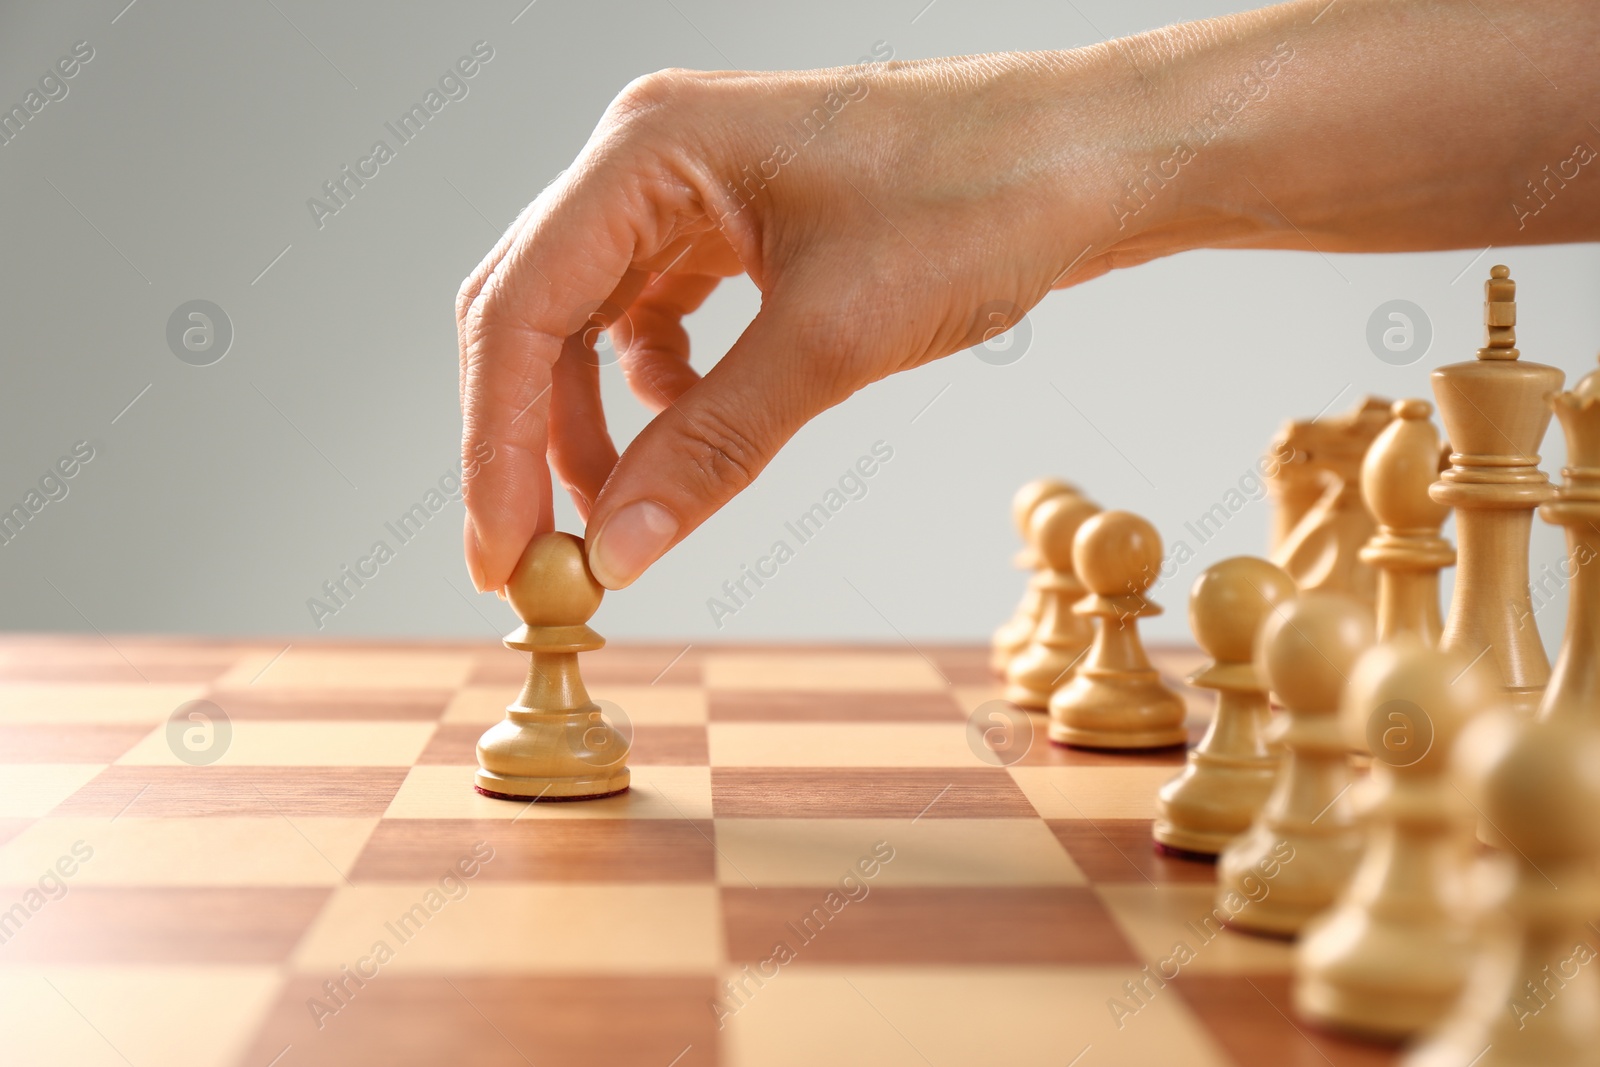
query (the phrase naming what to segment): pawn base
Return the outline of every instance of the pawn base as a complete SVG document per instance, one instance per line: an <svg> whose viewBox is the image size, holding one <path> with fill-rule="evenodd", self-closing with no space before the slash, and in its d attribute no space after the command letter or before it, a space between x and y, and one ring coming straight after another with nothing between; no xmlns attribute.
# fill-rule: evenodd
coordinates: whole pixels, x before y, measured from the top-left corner
<svg viewBox="0 0 1600 1067"><path fill-rule="evenodd" d="M989 666L992 673L1001 678L1005 678L1011 661L1025 649L1026 643L1010 644L1003 644L996 640L992 646L989 661Z"/></svg>
<svg viewBox="0 0 1600 1067"><path fill-rule="evenodd" d="M1157 814L1151 833L1157 843L1185 851L1215 856L1249 828L1271 793L1276 773L1276 759L1220 756L1200 749L1190 752L1184 771L1163 786L1157 795Z"/></svg>
<svg viewBox="0 0 1600 1067"><path fill-rule="evenodd" d="M1157 854L1187 861L1210 864L1216 864L1218 857L1217 852L1212 852L1188 849L1166 844L1158 839L1152 841L1153 849Z"/></svg>
<svg viewBox="0 0 1600 1067"><path fill-rule="evenodd" d="M1303 973L1295 987L1294 1002L1298 1015L1323 1028L1368 1041L1397 1043L1435 1028L1447 1016L1459 997L1459 988L1431 996L1412 994L1400 989L1377 987L1364 990L1346 988Z"/></svg>
<svg viewBox="0 0 1600 1067"><path fill-rule="evenodd" d="M474 786L481 793L515 799L538 800L592 799L620 793L628 788L631 775L626 762L630 747L627 740L604 720L597 705L590 703L558 712L533 712L516 706L508 710L508 717L486 730L477 744L478 768Z"/></svg>
<svg viewBox="0 0 1600 1067"><path fill-rule="evenodd" d="M503 776L479 769L475 777L474 789L482 795L497 799L549 802L588 800L619 795L630 788L630 773L626 768L617 774L576 778L550 778Z"/></svg>
<svg viewBox="0 0 1600 1067"><path fill-rule="evenodd" d="M1157 819L1152 826L1152 838L1157 849L1184 858L1195 858L1215 863L1217 856L1243 831L1229 832L1208 832L1180 827L1164 819Z"/></svg>
<svg viewBox="0 0 1600 1067"><path fill-rule="evenodd" d="M1296 938L1312 920L1332 906L1353 875L1363 843L1359 831L1330 819L1326 831L1319 827L1294 828L1287 823L1263 817L1219 854L1217 873L1218 904L1231 896L1246 902L1228 917L1226 927L1255 934L1283 938Z"/></svg>
<svg viewBox="0 0 1600 1067"><path fill-rule="evenodd" d="M1187 710L1181 697L1163 684L1155 671L1114 671L1090 668L1079 671L1066 686L1056 691L1049 704L1049 739L1058 744L1086 748L1122 750L1163 748L1184 745L1189 738L1184 725Z"/></svg>
<svg viewBox="0 0 1600 1067"><path fill-rule="evenodd" d="M1048 705L1050 695L1048 691L1041 692L1024 686L1013 684L1007 686L1003 693L1003 699L1023 709L1041 712L1045 711Z"/></svg>
<svg viewBox="0 0 1600 1067"><path fill-rule="evenodd" d="M1060 648L1035 644L1026 648L1010 661L1006 673L1007 684L1004 693L1004 698L1020 707L1042 711L1046 709L1052 696L1073 677L1073 669L1080 655L1081 649Z"/></svg>
<svg viewBox="0 0 1600 1067"><path fill-rule="evenodd" d="M1294 1002L1301 1016L1323 1027L1369 1039L1396 1040L1432 1032L1451 1014L1482 946L1458 915L1448 910L1432 879L1416 881L1409 894L1375 895L1349 892L1337 906L1323 913L1304 931L1297 952ZM1431 876L1456 872L1455 842L1410 840L1396 836L1391 847L1420 856L1432 851ZM1413 874L1427 879L1419 866Z"/></svg>
<svg viewBox="0 0 1600 1067"><path fill-rule="evenodd" d="M1113 750L1174 748L1186 744L1188 735L1183 728L1131 732L1127 731L1075 729L1052 722L1047 735L1051 741L1062 746L1088 749Z"/></svg>

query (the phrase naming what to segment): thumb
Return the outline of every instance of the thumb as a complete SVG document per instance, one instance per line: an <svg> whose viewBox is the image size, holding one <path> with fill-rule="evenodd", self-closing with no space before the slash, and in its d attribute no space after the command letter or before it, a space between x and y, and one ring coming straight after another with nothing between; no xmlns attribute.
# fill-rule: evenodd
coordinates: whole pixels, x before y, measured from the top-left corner
<svg viewBox="0 0 1600 1067"><path fill-rule="evenodd" d="M721 361L652 420L624 452L596 501L589 520L588 561L597 581L611 590L629 585L653 562L746 487L803 424L855 391L841 371L855 363L833 340L848 345L847 332L831 326L819 331L815 316L789 315L774 301L765 306Z"/></svg>

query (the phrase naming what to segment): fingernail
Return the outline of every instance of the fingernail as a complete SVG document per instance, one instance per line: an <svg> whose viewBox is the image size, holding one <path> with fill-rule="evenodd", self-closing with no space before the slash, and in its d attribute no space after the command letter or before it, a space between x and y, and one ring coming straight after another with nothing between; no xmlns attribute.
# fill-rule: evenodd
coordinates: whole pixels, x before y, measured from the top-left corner
<svg viewBox="0 0 1600 1067"><path fill-rule="evenodd" d="M668 548L679 529L678 520L663 506L649 499L631 503L612 515L594 538L588 553L589 568L598 582L609 589L620 589L630 584Z"/></svg>
<svg viewBox="0 0 1600 1067"><path fill-rule="evenodd" d="M470 517L467 517L465 529L465 559L475 590L481 593L486 589L481 558L482 550L475 527Z"/></svg>

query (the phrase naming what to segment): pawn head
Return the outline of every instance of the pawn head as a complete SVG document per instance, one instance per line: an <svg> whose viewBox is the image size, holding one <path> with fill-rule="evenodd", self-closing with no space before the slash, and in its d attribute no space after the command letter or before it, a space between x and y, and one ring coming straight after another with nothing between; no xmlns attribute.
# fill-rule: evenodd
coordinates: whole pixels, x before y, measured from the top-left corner
<svg viewBox="0 0 1600 1067"><path fill-rule="evenodd" d="M1029 540L1035 546L1045 566L1056 572L1071 573L1073 569L1073 545L1080 528L1100 512L1099 506L1074 493L1062 493L1047 499L1035 507L1028 525Z"/></svg>
<svg viewBox="0 0 1600 1067"><path fill-rule="evenodd" d="M1150 586L1158 575L1162 560L1162 544L1156 528L1143 518L1128 511L1104 511L1080 526L1073 544L1073 559L1077 573L1092 593L1107 597L1141 594Z"/></svg>
<svg viewBox="0 0 1600 1067"><path fill-rule="evenodd" d="M604 590L588 570L582 539L568 533L552 532L534 536L513 571L506 587L508 599L520 618L530 627L574 626L586 623L599 607Z"/></svg>
<svg viewBox="0 0 1600 1067"><path fill-rule="evenodd" d="M1191 592L1189 610L1191 630L1200 646L1219 663L1247 663L1251 661L1257 635L1272 612L1295 597L1297 588L1293 578L1281 568L1264 559L1242 556L1224 560L1207 569L1196 581Z"/></svg>
<svg viewBox="0 0 1600 1067"><path fill-rule="evenodd" d="M1023 485L1014 495L1012 503L1013 518L1018 530L1026 541L1032 515L1036 508L1048 499L1065 494L1078 494L1079 490L1074 486L1058 478L1047 477L1033 480Z"/></svg>
<svg viewBox="0 0 1600 1067"><path fill-rule="evenodd" d="M1506 711L1494 711L1478 716L1461 734L1452 756L1463 781L1465 793L1484 814L1487 825L1533 865L1580 861L1590 864L1600 851L1600 821L1593 817L1600 804L1600 730L1582 718L1530 721Z"/></svg>
<svg viewBox="0 0 1600 1067"><path fill-rule="evenodd" d="M1257 638L1256 658L1269 688L1286 705L1298 712L1332 715L1339 710L1342 691L1358 657L1374 642L1374 626L1368 609L1358 601L1340 594L1308 591L1271 613Z"/></svg>
<svg viewBox="0 0 1600 1067"><path fill-rule="evenodd" d="M1442 651L1411 633L1401 633L1388 641L1374 645L1359 657L1345 685L1341 715L1341 730L1351 747L1370 752L1374 761L1398 772L1438 773L1449 759L1451 744L1467 721L1489 704L1491 669L1460 654Z"/></svg>

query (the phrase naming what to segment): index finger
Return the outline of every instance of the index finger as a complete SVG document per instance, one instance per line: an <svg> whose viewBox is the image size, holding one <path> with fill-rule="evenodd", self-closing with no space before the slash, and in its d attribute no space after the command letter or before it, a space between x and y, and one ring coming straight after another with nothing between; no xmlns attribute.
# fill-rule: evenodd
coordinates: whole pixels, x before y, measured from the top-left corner
<svg viewBox="0 0 1600 1067"><path fill-rule="evenodd" d="M631 267L673 239L672 230L688 196L680 185L675 196L640 168L626 168L611 151L605 163L576 164L539 196L461 288L456 314L461 348L462 490L467 508L466 556L473 583L481 590L502 588L531 537L550 528L550 472L548 458L551 403L563 403L551 371L568 335L591 325L596 310L628 306L651 275Z"/></svg>

